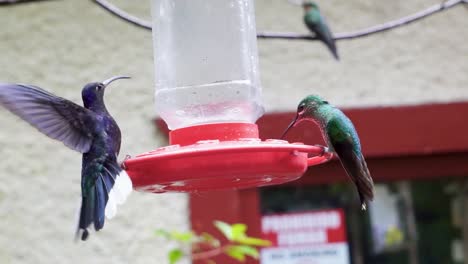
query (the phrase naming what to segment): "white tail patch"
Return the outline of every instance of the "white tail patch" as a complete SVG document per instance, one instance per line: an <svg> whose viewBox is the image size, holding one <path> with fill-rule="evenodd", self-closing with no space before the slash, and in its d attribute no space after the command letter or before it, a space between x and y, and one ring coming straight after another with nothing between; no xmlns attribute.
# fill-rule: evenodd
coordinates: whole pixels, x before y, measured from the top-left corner
<svg viewBox="0 0 468 264"><path fill-rule="evenodd" d="M105 210L105 216L109 219L113 218L116 214L117 210L117 206L123 204L133 189L133 186L131 181L124 169L117 176L114 184L108 195L109 198L106 205Z"/></svg>

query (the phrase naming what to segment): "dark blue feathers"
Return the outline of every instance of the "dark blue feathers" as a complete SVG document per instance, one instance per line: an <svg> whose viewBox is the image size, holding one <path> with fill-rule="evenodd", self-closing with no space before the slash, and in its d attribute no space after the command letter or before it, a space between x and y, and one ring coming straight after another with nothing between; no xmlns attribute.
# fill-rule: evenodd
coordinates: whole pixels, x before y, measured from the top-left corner
<svg viewBox="0 0 468 264"><path fill-rule="evenodd" d="M96 232L104 227L105 217L111 218L115 215L117 205L122 204L132 189L132 184L128 176L120 167L117 161L121 142L121 132L115 121L108 112L104 103L104 91L107 85L115 80L129 77L117 76L103 82L87 84L82 91L83 107L63 98L54 95L38 87L20 84L0 84L0 104L13 113L17 115L46 135L62 142L70 148L83 153L82 172L82 199L76 236L84 240L88 239L89 234L88 229L92 224Z"/></svg>
<svg viewBox="0 0 468 264"><path fill-rule="evenodd" d="M91 111L80 106L70 101L51 94L35 86L18 84L0 84L0 104L20 117L46 135L52 138L63 142L64 144L72 149L83 153L88 151L91 145L93 136L93 125L96 121L95 116Z"/></svg>

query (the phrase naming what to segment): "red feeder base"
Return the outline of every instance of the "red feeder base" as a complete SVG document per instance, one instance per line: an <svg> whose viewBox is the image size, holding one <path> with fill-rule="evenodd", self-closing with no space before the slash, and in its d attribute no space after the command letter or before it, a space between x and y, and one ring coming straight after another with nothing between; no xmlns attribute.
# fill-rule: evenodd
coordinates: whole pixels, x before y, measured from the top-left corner
<svg viewBox="0 0 468 264"><path fill-rule="evenodd" d="M258 138L258 130L256 124L242 123L225 123L221 124L212 124L189 127L171 131L170 136L170 146L164 147L139 155L124 162L127 172L131 179L136 190L156 193L169 192L193 192L224 189L236 189L279 184L298 179L306 171L307 167L315 165L328 161L332 155L323 146L313 146L273 139L262 141Z"/></svg>

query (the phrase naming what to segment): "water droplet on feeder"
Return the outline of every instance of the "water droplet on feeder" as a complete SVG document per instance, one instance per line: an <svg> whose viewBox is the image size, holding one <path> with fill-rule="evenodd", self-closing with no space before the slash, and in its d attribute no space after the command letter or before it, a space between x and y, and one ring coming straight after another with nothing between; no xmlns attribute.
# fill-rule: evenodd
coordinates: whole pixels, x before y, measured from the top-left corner
<svg viewBox="0 0 468 264"><path fill-rule="evenodd" d="M161 185L154 185L151 187L151 191L155 193L161 193L165 192L165 187L167 186Z"/></svg>
<svg viewBox="0 0 468 264"><path fill-rule="evenodd" d="M218 140L199 140L201 141L197 141L196 144L217 144L221 142Z"/></svg>
<svg viewBox="0 0 468 264"><path fill-rule="evenodd" d="M262 141L258 138L239 138L238 141L244 142L248 142L255 143L261 142Z"/></svg>
<svg viewBox="0 0 468 264"><path fill-rule="evenodd" d="M304 145L304 143L300 142L294 142L289 144L298 145Z"/></svg>
<svg viewBox="0 0 468 264"><path fill-rule="evenodd" d="M154 151L152 152L167 151L178 149L180 148L180 145L176 144L175 145L171 145L158 148Z"/></svg>
<svg viewBox="0 0 468 264"><path fill-rule="evenodd" d="M184 181L177 181L173 183L172 182L171 186L185 186L186 185Z"/></svg>
<svg viewBox="0 0 468 264"><path fill-rule="evenodd" d="M264 141L268 143L279 144L287 144L288 142L288 141L276 139L268 139Z"/></svg>

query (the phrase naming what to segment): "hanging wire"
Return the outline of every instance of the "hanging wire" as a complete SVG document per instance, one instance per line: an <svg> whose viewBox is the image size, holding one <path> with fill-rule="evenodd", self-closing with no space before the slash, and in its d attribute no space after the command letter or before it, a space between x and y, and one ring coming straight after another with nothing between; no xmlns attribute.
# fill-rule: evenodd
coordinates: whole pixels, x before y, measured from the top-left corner
<svg viewBox="0 0 468 264"><path fill-rule="evenodd" d="M51 1L49 0L0 0L0 5L5 5L22 4L36 2L47 1Z"/></svg>
<svg viewBox="0 0 468 264"><path fill-rule="evenodd" d="M334 40L343 40L359 38L386 31L403 26L422 19L434 14L441 12L461 4L465 4L465 7L468 7L468 0L448 0L438 4L436 4L416 13L394 20L359 30L355 31L338 33L334 34ZM95 3L113 15L127 22L144 29L148 30L152 30L151 23L130 14L124 11L106 0L91 0ZM307 33L285 32L274 32L266 31L264 32L258 32L257 37L261 39L277 39L300 40L310 40L308 41L318 40L315 36ZM0 5L7 5L27 3L46 1L47 0L0 0ZM291 4L300 5L302 1L300 0L288 0Z"/></svg>
<svg viewBox="0 0 468 264"><path fill-rule="evenodd" d="M120 9L106 0L93 0L94 2L115 16L124 20L132 24L145 29L152 30L152 27L150 22L141 19L135 16L131 15Z"/></svg>
<svg viewBox="0 0 468 264"><path fill-rule="evenodd" d="M468 0L448 0L408 16L359 30L356 31L339 33L334 34L334 40L340 40L353 39L368 36L377 33L386 31L409 24L450 8L462 4L468 4ZM147 30L152 30L151 23L138 18L120 9L106 0L91 0L112 14L132 24ZM261 39L279 39L302 40L318 40L315 36L308 34L304 34L293 32L258 32L257 37ZM299 2L287 0L291 3L296 4L300 4Z"/></svg>

